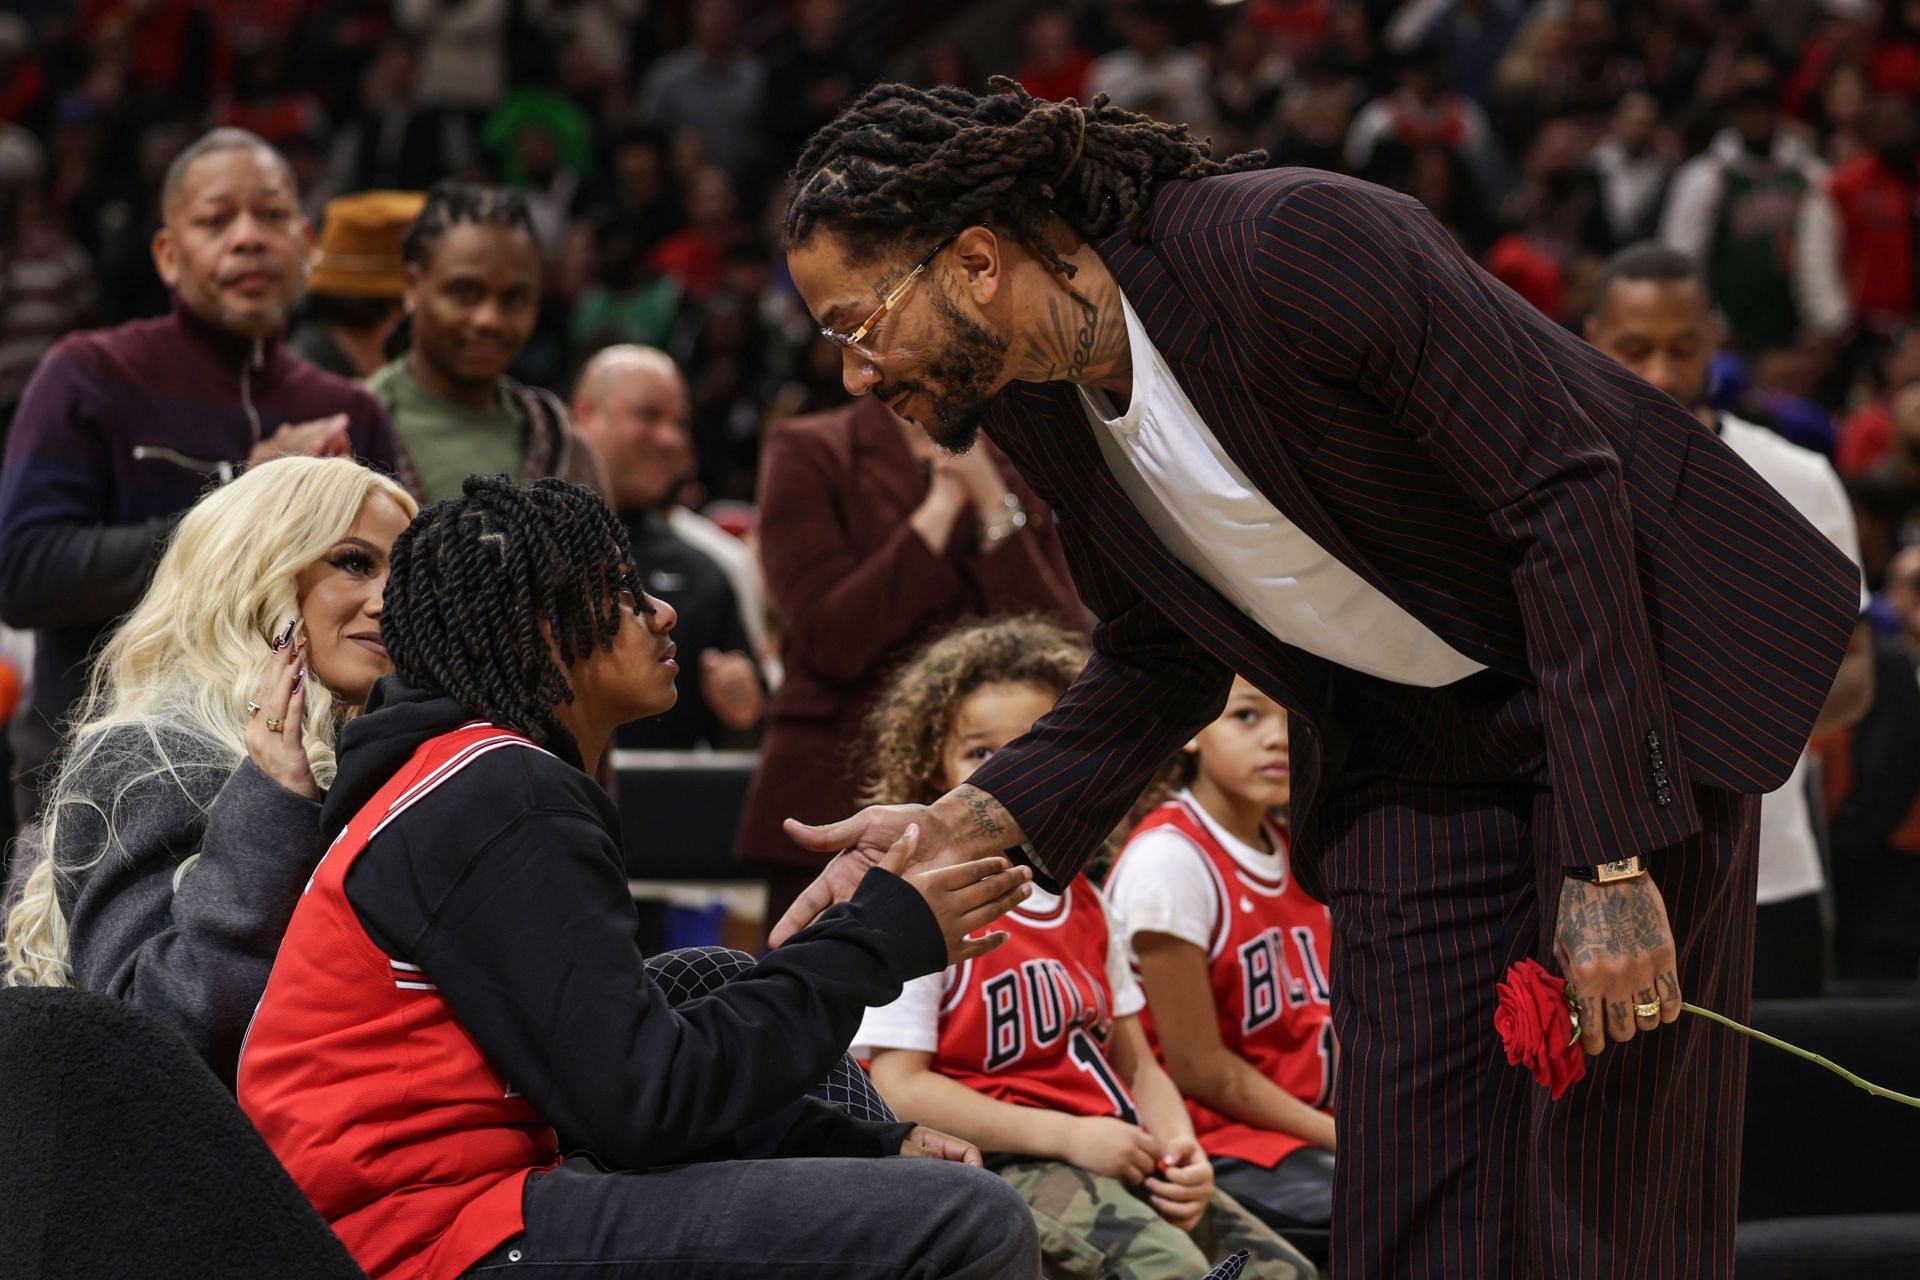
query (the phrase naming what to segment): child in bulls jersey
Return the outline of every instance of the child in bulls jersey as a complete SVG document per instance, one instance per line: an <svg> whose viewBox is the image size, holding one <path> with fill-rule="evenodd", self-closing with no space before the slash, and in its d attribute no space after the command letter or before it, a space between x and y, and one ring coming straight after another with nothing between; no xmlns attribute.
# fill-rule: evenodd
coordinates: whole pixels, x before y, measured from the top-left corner
<svg viewBox="0 0 1920 1280"><path fill-rule="evenodd" d="M856 894L748 971L694 995L640 954L616 812L592 774L617 725L673 705L677 672L671 606L644 595L627 533L593 491L553 479L519 487L503 477L468 478L464 497L435 504L395 540L380 632L395 672L342 734L338 776L320 817L333 841L297 905L239 1056L238 1099L270 1146L372 1280L439 1280L529 1267L543 1277L844 1276L984 1280L1031 1275L1038 1264L1030 1215L966 1143L905 1124L861 1118L808 1094L844 1052L865 1006L895 997L904 981L989 950L975 934L1021 897L1026 874L994 859L902 878L907 842L865 876Z"/></svg>
<svg viewBox="0 0 1920 1280"><path fill-rule="evenodd" d="M1148 1029L1188 1104L1200 1142L1213 1159L1218 1184L1309 1254L1323 1257L1331 1213L1334 1125L1330 1112L1337 1061L1327 979L1331 929L1326 908L1308 897L1291 876L1284 816L1290 793L1286 711L1249 682L1236 678L1221 716L1189 742L1174 768L1175 793L1140 822L1111 870L1106 886L1115 919L1131 951L1149 1004Z"/></svg>
<svg viewBox="0 0 1920 1280"><path fill-rule="evenodd" d="M1143 1003L1096 887L1081 876L1056 897L1037 890L997 924L1009 937L1000 948L907 984L898 1001L869 1011L855 1042L871 1053L874 1082L897 1113L975 1142L1031 1206L1050 1275L1080 1278L1198 1277L1211 1261L1242 1247L1252 1252L1249 1277L1311 1276L1312 1268L1287 1243L1218 1190L1180 1095L1151 1053L1137 1016ZM968 626L936 642L896 676L873 714L876 803L927 802L957 785L996 750L1023 734L1052 707L1088 659L1077 636L1036 620L1010 620Z"/></svg>

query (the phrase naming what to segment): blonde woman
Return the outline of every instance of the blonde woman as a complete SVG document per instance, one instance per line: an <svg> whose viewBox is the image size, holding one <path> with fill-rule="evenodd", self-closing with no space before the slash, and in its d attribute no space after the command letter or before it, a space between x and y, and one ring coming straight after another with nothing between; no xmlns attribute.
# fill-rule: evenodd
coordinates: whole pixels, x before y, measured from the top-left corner
<svg viewBox="0 0 1920 1280"><path fill-rule="evenodd" d="M393 481L346 459L285 458L261 465L204 498L185 516L157 568L149 591L103 648L48 807L41 852L7 924L8 984L72 985L129 999L180 1033L231 1087L243 1032L302 887L324 851L318 821L321 791L332 780L334 730L365 703L376 680L391 669L379 632L389 548L416 511L416 503Z"/></svg>

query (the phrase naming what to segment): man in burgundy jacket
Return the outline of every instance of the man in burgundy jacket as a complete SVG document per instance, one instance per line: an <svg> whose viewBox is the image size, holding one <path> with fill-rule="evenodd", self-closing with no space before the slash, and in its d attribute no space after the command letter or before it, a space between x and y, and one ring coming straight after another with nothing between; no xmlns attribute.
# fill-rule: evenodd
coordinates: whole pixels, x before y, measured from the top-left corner
<svg viewBox="0 0 1920 1280"><path fill-rule="evenodd" d="M882 85L815 137L798 165L786 232L793 277L809 308L845 349L848 388L874 394L953 449L983 427L1054 509L1080 592L1099 617L1093 662L1052 713L933 806L881 808L794 835L812 848L846 849L782 923L784 932L848 888L867 863L913 826L917 859L938 863L1012 846L1054 887L1078 871L1160 764L1218 710L1236 671L1290 708L1295 872L1334 916L1338 1158L1332 1264L1337 1276L1730 1276L1744 1043L1680 1011L1682 997L1739 1016L1749 1003L1757 799L1790 772L1846 650L1859 597L1856 569L1691 414L1547 320L1476 268L1415 200L1314 170L1256 171L1257 155L1215 164L1184 131L1106 107ZM1580 995L1588 1077L1557 1103L1504 1060L1493 1029L1496 982L1528 956L1557 967Z"/></svg>
<svg viewBox="0 0 1920 1280"><path fill-rule="evenodd" d="M140 600L164 543L180 516L201 494L249 465L288 453L352 455L391 471L395 444L385 413L366 391L291 354L279 342L287 311L303 285L310 238L289 166L264 140L241 130L221 128L189 146L169 169L162 191L163 227L153 243L156 267L175 295L172 315L69 336L51 350L26 388L10 431L0 486L0 619L36 632L33 696L12 724L20 821L37 806L35 769L54 748L59 725L86 686L89 655L106 627Z"/></svg>

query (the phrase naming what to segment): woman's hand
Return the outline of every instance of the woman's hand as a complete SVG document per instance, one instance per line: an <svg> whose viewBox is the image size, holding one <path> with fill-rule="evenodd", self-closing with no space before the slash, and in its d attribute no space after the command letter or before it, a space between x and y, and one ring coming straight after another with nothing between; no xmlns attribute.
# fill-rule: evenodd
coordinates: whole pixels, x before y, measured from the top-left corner
<svg viewBox="0 0 1920 1280"><path fill-rule="evenodd" d="M1192 1137L1182 1137L1169 1142L1164 1156L1159 1163L1162 1177L1147 1177L1144 1185L1152 1205L1167 1222L1184 1231L1191 1231L1198 1226L1204 1215L1214 1189L1214 1175L1209 1158Z"/></svg>
<svg viewBox="0 0 1920 1280"><path fill-rule="evenodd" d="M289 791L312 801L321 798L303 742L305 640L295 642L293 621L270 646L271 651L251 703L244 738L248 756L262 772Z"/></svg>
<svg viewBox="0 0 1920 1280"><path fill-rule="evenodd" d="M1006 942L1008 935L1002 931L971 938L1031 894L1032 869L1013 865L1005 857L993 857L921 871L907 871L919 841L920 826L912 823L879 864L880 868L902 877L922 895L938 921L950 965L984 955Z"/></svg>
<svg viewBox="0 0 1920 1280"><path fill-rule="evenodd" d="M983 1167L983 1159L978 1149L972 1144L924 1126L916 1126L907 1136L903 1143L900 1154L909 1157L930 1158L965 1164L978 1168Z"/></svg>

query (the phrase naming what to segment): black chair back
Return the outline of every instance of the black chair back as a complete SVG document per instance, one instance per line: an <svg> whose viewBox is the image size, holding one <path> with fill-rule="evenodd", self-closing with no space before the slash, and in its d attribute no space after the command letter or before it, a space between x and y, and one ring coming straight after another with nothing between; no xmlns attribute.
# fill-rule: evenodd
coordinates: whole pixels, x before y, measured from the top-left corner
<svg viewBox="0 0 1920 1280"><path fill-rule="evenodd" d="M1903 1214L1920 1213L1920 1110L1873 1096L1814 1064L1757 1041L1750 1046L1746 1095L1740 1221L1824 1215ZM1751 1025L1825 1057L1888 1089L1920 1097L1920 999L1828 999L1758 1002Z"/></svg>
<svg viewBox="0 0 1920 1280"><path fill-rule="evenodd" d="M102 1277L192 1277L196 1280L366 1280L359 1268L283 1169L226 1088L182 1040L124 1001L66 989L0 989L0 1260L9 1280L98 1280Z"/></svg>

